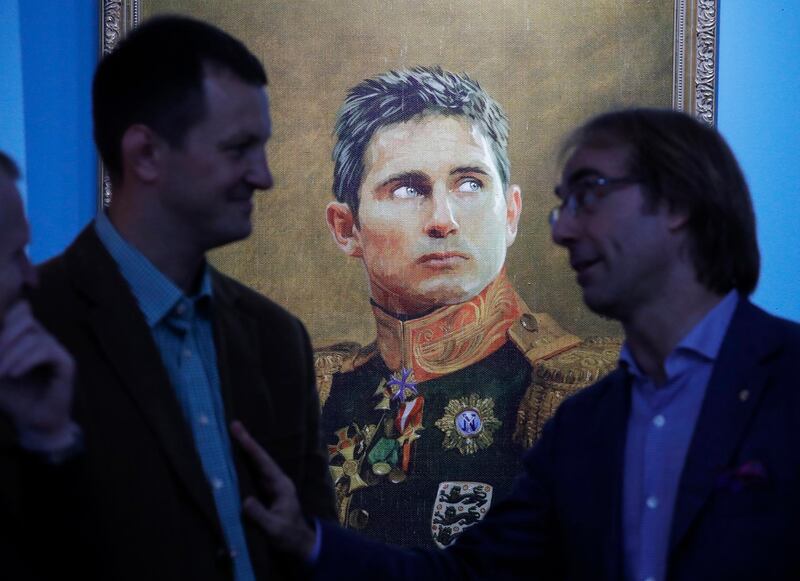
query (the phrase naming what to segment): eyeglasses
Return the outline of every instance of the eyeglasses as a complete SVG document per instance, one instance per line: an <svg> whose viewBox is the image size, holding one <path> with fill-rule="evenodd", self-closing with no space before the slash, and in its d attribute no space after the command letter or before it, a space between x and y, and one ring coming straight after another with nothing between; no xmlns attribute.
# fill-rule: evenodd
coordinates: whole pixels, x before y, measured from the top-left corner
<svg viewBox="0 0 800 581"><path fill-rule="evenodd" d="M555 194L562 202L550 211L548 219L552 228L565 210L574 217L582 213L591 214L596 208L600 200L604 197L625 186L640 183L640 177L628 176L616 178L606 178L598 176L585 177L567 185L557 185L554 189Z"/></svg>

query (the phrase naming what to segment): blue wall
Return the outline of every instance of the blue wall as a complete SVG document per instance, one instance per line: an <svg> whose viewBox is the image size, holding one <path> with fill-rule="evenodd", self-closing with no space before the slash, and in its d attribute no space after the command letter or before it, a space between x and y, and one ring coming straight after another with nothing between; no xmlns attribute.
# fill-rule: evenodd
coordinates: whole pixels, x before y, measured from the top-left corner
<svg viewBox="0 0 800 581"><path fill-rule="evenodd" d="M22 69L22 53L20 40L19 7L17 0L0 0L0 149L11 155L17 162L22 170L26 168L25 149L24 105ZM26 182L24 174L18 188L22 195L26 198Z"/></svg>
<svg viewBox="0 0 800 581"><path fill-rule="evenodd" d="M0 146L14 154L28 177L27 194L34 235L31 253L36 262L59 252L96 211L96 160L91 141L90 104L90 80L97 53L98 13L96 0L0 0L0 111ZM756 208L763 262L761 282L755 294L755 302L775 313L800 321L800 121L800 3L793 0L720 0L718 125L739 158L750 183Z"/></svg>
<svg viewBox="0 0 800 581"><path fill-rule="evenodd" d="M800 321L800 4L795 0L721 0L718 101L718 128L728 140L744 170L753 195L762 257L762 276L754 298L756 303L781 316Z"/></svg>
<svg viewBox="0 0 800 581"><path fill-rule="evenodd" d="M92 143L90 91L92 74L98 51L98 12L95 0L75 0L23 1L18 1L24 106L25 172L27 178L27 201L33 236L29 252L33 261L39 262L61 251L94 215L96 207L97 163Z"/></svg>

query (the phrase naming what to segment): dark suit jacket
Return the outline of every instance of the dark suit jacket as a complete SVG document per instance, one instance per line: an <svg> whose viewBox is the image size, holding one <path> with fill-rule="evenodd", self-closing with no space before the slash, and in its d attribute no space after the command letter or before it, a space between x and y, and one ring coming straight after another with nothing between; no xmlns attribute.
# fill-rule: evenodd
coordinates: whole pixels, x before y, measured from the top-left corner
<svg viewBox="0 0 800 581"><path fill-rule="evenodd" d="M70 514L82 553L78 558L104 580L212 580L232 578L232 561L227 553L213 498L188 426L149 329L124 279L90 225L63 254L40 267L40 287L31 300L37 317L74 355L79 365L73 414L85 433L84 475L77 487L85 501ZM319 445L318 408L310 343L302 324L283 309L218 272L212 270L214 334L226 420L240 419L294 482L308 514L335 518L326 456ZM295 566L273 552L266 538L246 520L245 528L251 559L258 578L280 579ZM234 444L234 455L242 498L256 494L255 470Z"/></svg>
<svg viewBox="0 0 800 581"><path fill-rule="evenodd" d="M679 485L668 555L668 579L772 580L800 579L800 346L800 325L770 316L743 299L736 310L715 365ZM630 397L628 376L620 369L565 402L547 427L541 440L526 456L524 470L509 500L494 507L486 519L463 534L451 550L437 553L403 551L374 546L368 549L360 541L326 525L317 573L323 579L353 576L353 563L382 579L512 578L617 580L623 578L622 495L624 452Z"/></svg>

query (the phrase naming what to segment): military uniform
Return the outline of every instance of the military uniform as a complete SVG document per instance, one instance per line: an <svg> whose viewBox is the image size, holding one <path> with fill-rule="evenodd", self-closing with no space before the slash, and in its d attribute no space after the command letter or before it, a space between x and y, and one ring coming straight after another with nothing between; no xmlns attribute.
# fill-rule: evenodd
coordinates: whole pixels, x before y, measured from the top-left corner
<svg viewBox="0 0 800 581"><path fill-rule="evenodd" d="M612 339L583 340L562 330L549 315L531 313L502 274L477 296L465 303L441 308L421 317L404 320L373 306L377 324L377 341L364 348L350 342L316 351L316 362L322 412L323 439L328 443L331 473L336 486L340 523L381 541L408 546L448 546L463 530L482 519L492 504L507 494L521 467L521 453L537 439L542 427L564 397L598 379L616 365L620 341Z"/></svg>

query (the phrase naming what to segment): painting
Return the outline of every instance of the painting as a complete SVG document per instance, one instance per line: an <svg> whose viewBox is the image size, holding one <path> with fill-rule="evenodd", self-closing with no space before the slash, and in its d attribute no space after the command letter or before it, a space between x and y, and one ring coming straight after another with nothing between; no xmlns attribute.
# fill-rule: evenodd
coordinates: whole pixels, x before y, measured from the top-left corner
<svg viewBox="0 0 800 581"><path fill-rule="evenodd" d="M551 244L548 218L559 170L557 155L563 136L590 116L610 109L634 106L679 108L713 124L717 11L716 0L291 0L229 0L223 3L186 0L108 0L103 3L101 50L108 51L137 23L153 15L178 12L210 22L241 38L266 67L274 132L267 149L275 187L257 195L250 238L212 252L213 265L289 309L305 322L315 348L322 421L341 523L380 540L405 545L447 546L509 491L523 450L533 444L562 400L615 367L622 334L616 324L590 313L584 306L564 251ZM105 179L99 197L104 205L114 197Z"/></svg>
<svg viewBox="0 0 800 581"><path fill-rule="evenodd" d="M316 346L343 341L370 342L376 329L367 299L368 285L361 264L344 256L334 245L325 222L325 207L332 198L333 122L348 89L363 79L388 70L419 65L440 65L448 70L467 73L501 104L510 119L509 152L512 182L521 185L523 204L518 237L508 254L508 273L521 296L533 310L548 312L578 335L619 334L615 325L585 310L564 253L550 243L547 215L553 204L552 190L557 171L555 155L562 135L594 112L629 105L672 106L696 113L713 123L717 2L702 0L643 2L636 0L297 0L230 0L223 3L188 0L105 0L102 4L102 50L107 50L139 20L158 13L184 13L212 22L242 39L264 63L268 73L274 131L268 152L276 187L258 196L254 217L255 231L249 239L218 251L212 259L221 269L288 308L305 322ZM100 197L110 197L108 185Z"/></svg>

